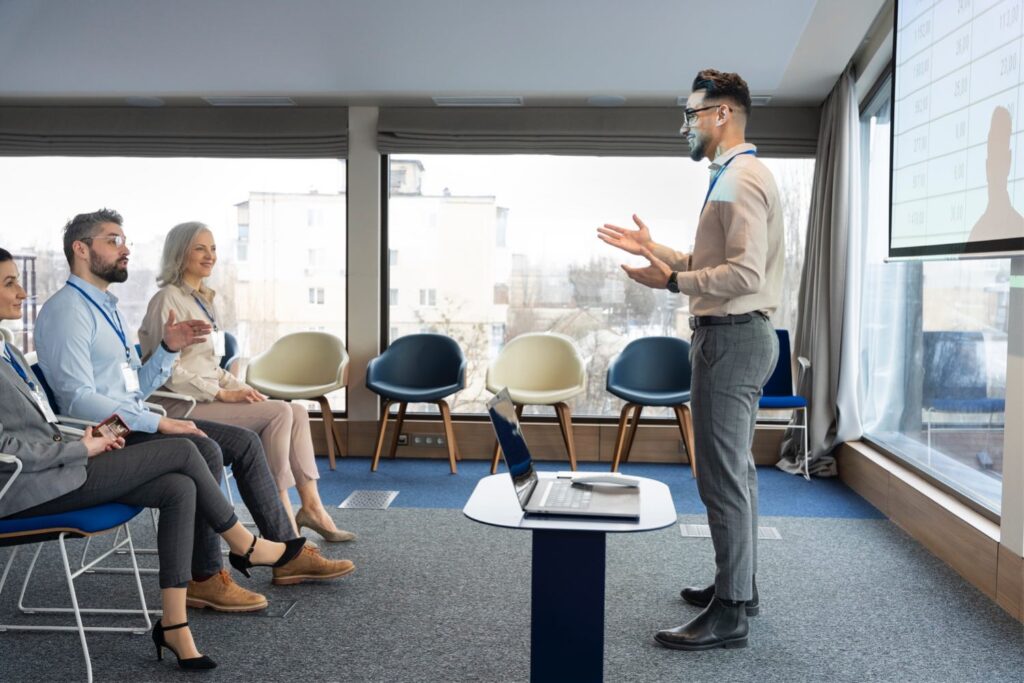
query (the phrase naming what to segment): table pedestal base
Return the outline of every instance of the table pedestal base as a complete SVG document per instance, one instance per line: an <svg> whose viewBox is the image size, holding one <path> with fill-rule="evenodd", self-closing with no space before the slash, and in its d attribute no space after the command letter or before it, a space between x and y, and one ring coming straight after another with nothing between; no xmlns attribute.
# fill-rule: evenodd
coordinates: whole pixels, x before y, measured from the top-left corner
<svg viewBox="0 0 1024 683"><path fill-rule="evenodd" d="M532 582L531 683L601 682L603 674L603 657L606 533L534 529L533 534Z"/></svg>

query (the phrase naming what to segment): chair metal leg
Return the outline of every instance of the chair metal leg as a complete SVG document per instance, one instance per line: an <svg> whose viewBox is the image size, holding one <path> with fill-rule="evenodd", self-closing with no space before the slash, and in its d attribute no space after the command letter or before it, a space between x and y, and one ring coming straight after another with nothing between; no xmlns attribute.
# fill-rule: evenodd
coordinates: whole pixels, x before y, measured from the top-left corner
<svg viewBox="0 0 1024 683"><path fill-rule="evenodd" d="M809 459L810 455L809 450L809 433L808 412L806 406L800 410L803 410L803 442L804 464L804 475L806 480L810 481L809 470Z"/></svg>
<svg viewBox="0 0 1024 683"><path fill-rule="evenodd" d="M497 472L497 468L501 451L500 443L495 439L491 465L491 474L495 474ZM514 404L514 407L517 418L521 418L524 409L524 405Z"/></svg>
<svg viewBox="0 0 1024 683"><path fill-rule="evenodd" d="M571 470L575 471L577 468L573 436L571 417L571 411L568 405L564 401L554 405L564 441L567 449Z"/></svg>
<svg viewBox="0 0 1024 683"><path fill-rule="evenodd" d="M441 413L444 426L445 436L448 449L451 473L456 475L457 471L456 459L457 457L457 447L455 441L455 436L451 418L450 409L447 403L443 400L436 402L439 408Z"/></svg>
<svg viewBox="0 0 1024 683"><path fill-rule="evenodd" d="M638 404L634 404L634 412L631 425L622 459L623 462L628 462L629 457L638 428L642 412L644 406Z"/></svg>
<svg viewBox="0 0 1024 683"><path fill-rule="evenodd" d="M625 438L628 416L634 406L632 403L626 403L621 410L615 443L615 447L611 469L612 472L617 472L619 466Z"/></svg>
<svg viewBox="0 0 1024 683"><path fill-rule="evenodd" d="M389 453L389 457L393 459L396 458L397 447L404 422L407 407L407 403L401 403L399 407Z"/></svg>
<svg viewBox="0 0 1024 683"><path fill-rule="evenodd" d="M688 404L674 406L678 424L683 440L685 446L693 477L697 479L696 455L693 434L692 415Z"/></svg>
<svg viewBox="0 0 1024 683"><path fill-rule="evenodd" d="M12 624L0 624L0 631L50 631L77 632L86 666L88 680L92 681L91 659L85 633L89 631L145 634L153 627L146 601L130 531L125 526L125 540L93 560L92 564L99 562L112 554L123 545L127 545L132 562L141 609L131 610L100 608L83 608L79 605L74 580L86 572L90 567L80 568L72 572L65 540L70 536L66 531L56 538L59 544L63 568L71 600L71 608L37 607L25 607L24 598L44 543L38 544L27 571L17 603L17 608L25 614L46 613L73 613L75 620L75 626L51 626ZM143 614L145 626L121 627L84 626L82 614ZM0 592L2 592L18 549L14 547L0 580Z"/></svg>
<svg viewBox="0 0 1024 683"><path fill-rule="evenodd" d="M329 466L332 471L336 469L336 452L339 457L343 455L340 442L334 428L333 414L326 396L321 396L316 398L321 408L324 427L328 450Z"/></svg>
<svg viewBox="0 0 1024 683"><path fill-rule="evenodd" d="M61 533L59 537L59 543L65 574L74 612L77 629L87 670L87 682L92 683L93 679L93 673L91 665L91 661L83 623L68 559L65 541L66 534Z"/></svg>
<svg viewBox="0 0 1024 683"><path fill-rule="evenodd" d="M382 451L384 439L386 432L389 413L389 409L392 403L390 400L385 400L382 413L375 452L371 465L371 472L375 472L378 466Z"/></svg>

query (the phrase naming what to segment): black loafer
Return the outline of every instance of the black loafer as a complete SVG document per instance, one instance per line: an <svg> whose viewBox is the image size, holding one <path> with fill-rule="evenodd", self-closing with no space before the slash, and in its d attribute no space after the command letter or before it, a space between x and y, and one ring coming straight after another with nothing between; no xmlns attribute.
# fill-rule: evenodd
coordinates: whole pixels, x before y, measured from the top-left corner
<svg viewBox="0 0 1024 683"><path fill-rule="evenodd" d="M692 651L707 650L717 648L747 648L748 626L747 616L742 601L728 604L716 598L712 598L711 603L695 618L683 626L659 631L655 635L655 640L663 646L672 649Z"/></svg>
<svg viewBox="0 0 1024 683"><path fill-rule="evenodd" d="M713 583L712 585L705 587L689 587L682 589L680 594L682 599L689 603L702 608L706 608L715 596L715 587ZM753 596L751 600L745 602L745 610L748 617L758 616L759 612L759 596L755 578L753 581Z"/></svg>

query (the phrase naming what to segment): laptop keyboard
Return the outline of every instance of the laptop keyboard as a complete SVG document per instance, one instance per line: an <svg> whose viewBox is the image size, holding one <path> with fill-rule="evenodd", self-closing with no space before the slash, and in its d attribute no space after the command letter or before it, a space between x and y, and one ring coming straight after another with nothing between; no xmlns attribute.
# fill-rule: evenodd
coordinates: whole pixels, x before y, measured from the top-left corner
<svg viewBox="0 0 1024 683"><path fill-rule="evenodd" d="M568 482L558 482L554 484L547 501L546 506L553 507L579 509L585 509L589 506L592 494L591 488L584 488L573 486Z"/></svg>

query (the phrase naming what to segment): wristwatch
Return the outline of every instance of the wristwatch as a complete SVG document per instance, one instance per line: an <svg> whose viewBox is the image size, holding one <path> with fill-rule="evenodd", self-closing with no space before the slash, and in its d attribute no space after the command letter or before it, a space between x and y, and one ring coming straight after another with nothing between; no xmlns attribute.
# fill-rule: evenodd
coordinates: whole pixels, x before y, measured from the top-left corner
<svg viewBox="0 0 1024 683"><path fill-rule="evenodd" d="M677 281L678 272L672 271L669 277L666 285L666 289L670 292L678 294L680 292L679 287Z"/></svg>

